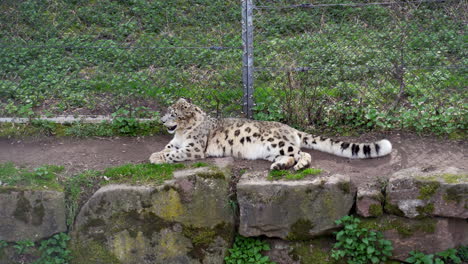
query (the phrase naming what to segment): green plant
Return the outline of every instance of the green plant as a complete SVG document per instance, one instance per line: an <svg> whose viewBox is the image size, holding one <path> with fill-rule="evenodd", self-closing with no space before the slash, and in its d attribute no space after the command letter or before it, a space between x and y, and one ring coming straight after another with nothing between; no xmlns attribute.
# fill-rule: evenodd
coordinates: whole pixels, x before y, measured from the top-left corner
<svg viewBox="0 0 468 264"><path fill-rule="evenodd" d="M67 210L67 225L70 226L72 225L77 214L79 209L79 202L84 191L94 186L95 183L99 181L100 172L89 170L74 176L70 177L64 182L65 188L65 197L66 201L65 205Z"/></svg>
<svg viewBox="0 0 468 264"><path fill-rule="evenodd" d="M8 243L6 241L2 240L0 240L0 249L2 249L8 246Z"/></svg>
<svg viewBox="0 0 468 264"><path fill-rule="evenodd" d="M114 133L111 125L107 122L103 122L99 124L88 124L77 122L79 123L75 123L70 126L65 128L65 135L70 136L83 138L82 137L98 136L99 137L108 137L114 135Z"/></svg>
<svg viewBox="0 0 468 264"><path fill-rule="evenodd" d="M459 250L451 248L453 249L448 249L444 251L440 252L436 254L437 256L438 257L445 261L448 261L453 263L456 264L462 263L462 262L461 258L457 256L458 251Z"/></svg>
<svg viewBox="0 0 468 264"><path fill-rule="evenodd" d="M283 178L287 180L299 180L309 175L317 175L319 174L324 170L320 169L312 168L308 168L303 170L295 172L294 173L288 170L274 170L270 171L268 176L267 179L270 180L278 180Z"/></svg>
<svg viewBox="0 0 468 264"><path fill-rule="evenodd" d="M39 168L35 168L34 171L35 176L43 180L50 180L54 178L55 176L55 174L49 171L47 167L37 167Z"/></svg>
<svg viewBox="0 0 468 264"><path fill-rule="evenodd" d="M393 249L391 242L384 239L382 233L368 230L368 229L359 227L360 220L352 216L344 216L344 217L334 222L338 225L343 225L343 229L341 231L335 232L337 242L334 246L331 255L335 260L345 258L348 264L354 264L379 263L387 260L387 257L390 257Z"/></svg>
<svg viewBox="0 0 468 264"><path fill-rule="evenodd" d="M417 251L411 251L410 253L410 257L405 260L407 262L413 264L439 264L452 263L457 264L462 263L462 262L461 258L457 256L457 250L455 249L448 249L446 250L435 254L427 254L427 255L421 252Z"/></svg>
<svg viewBox="0 0 468 264"><path fill-rule="evenodd" d="M64 170L64 166L46 165L42 166L35 169L31 171L28 169L16 167L11 161L6 163L0 163L0 181L7 186L24 186L36 188L41 189L45 188L48 189L62 190L62 186L60 184L58 180L57 174Z"/></svg>
<svg viewBox="0 0 468 264"><path fill-rule="evenodd" d="M457 249L458 253L458 254L460 258L463 262L468 262L468 246L462 246Z"/></svg>
<svg viewBox="0 0 468 264"><path fill-rule="evenodd" d="M238 202L232 199L229 199L227 203L229 204L227 205L236 216L238 212Z"/></svg>
<svg viewBox="0 0 468 264"><path fill-rule="evenodd" d="M112 115L113 121L112 119L112 124L113 128L117 130L120 133L126 135L134 135L136 130L138 127L138 121L133 117L129 117L130 113L130 111L125 109L119 109L119 111L113 113Z"/></svg>
<svg viewBox="0 0 468 264"><path fill-rule="evenodd" d="M56 129L56 124L50 121L37 119L35 119L31 121L31 125L34 127L38 128L42 133L48 136L52 135L55 133Z"/></svg>
<svg viewBox="0 0 468 264"><path fill-rule="evenodd" d="M70 239L69 235L65 233L59 233L48 239L41 242L39 249L41 253L41 257L34 264L67 264L70 258L71 251L67 249L67 244Z"/></svg>
<svg viewBox="0 0 468 264"><path fill-rule="evenodd" d="M270 250L269 245L265 242L258 239L252 238L248 238L237 235L234 244L232 248L228 250L229 254L225 259L225 264L249 264L247 263L256 264L273 264L274 262L270 261L268 256L264 256L260 253L263 251Z"/></svg>
<svg viewBox="0 0 468 264"><path fill-rule="evenodd" d="M34 246L34 242L33 242L29 240L23 240L16 242L16 244L12 247L15 248L18 254L22 254L26 253L28 249Z"/></svg>

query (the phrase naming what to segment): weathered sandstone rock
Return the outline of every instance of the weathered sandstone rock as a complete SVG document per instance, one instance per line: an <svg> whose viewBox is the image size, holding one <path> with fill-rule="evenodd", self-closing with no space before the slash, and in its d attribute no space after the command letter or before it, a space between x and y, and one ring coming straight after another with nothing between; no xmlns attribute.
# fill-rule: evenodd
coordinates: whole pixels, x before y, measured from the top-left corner
<svg viewBox="0 0 468 264"><path fill-rule="evenodd" d="M339 175L316 177L312 179L308 179L293 181L268 181L265 174L258 173L243 175L237 187L237 194L240 211L240 220L239 233L244 236L258 236L262 235L291 240L304 240L330 231L336 227L334 221L348 214L354 203L356 189L347 176Z"/></svg>
<svg viewBox="0 0 468 264"><path fill-rule="evenodd" d="M383 232L385 238L391 241L394 248L393 253L391 258L403 261L409 257L409 252L414 251L419 251L428 254L432 254L440 252L450 248L455 248L459 246L468 244L468 224L465 220L453 218L430 217L422 219L410 219L403 217L385 215L376 219L364 219L362 225L365 227Z"/></svg>
<svg viewBox="0 0 468 264"><path fill-rule="evenodd" d="M106 186L97 191L84 206L77 217L72 234L75 257L72 263L120 263L124 264L165 263L221 263L234 235L234 215L232 210L229 206L228 193L228 180L224 172L207 168L201 168L190 170L174 172L174 180L168 181L160 186L144 186L112 185Z"/></svg>
<svg viewBox="0 0 468 264"><path fill-rule="evenodd" d="M67 230L66 223L64 192L45 190L33 190L25 188L5 187L0 187L0 240L11 242L26 240L37 241Z"/></svg>
<svg viewBox="0 0 468 264"><path fill-rule="evenodd" d="M376 186L360 186L357 191L357 195L356 206L357 214L363 217L377 217L383 214L383 205L384 197L380 189L380 187Z"/></svg>
<svg viewBox="0 0 468 264"><path fill-rule="evenodd" d="M429 216L427 215L460 218L464 219L468 218L468 173L459 169L453 168L437 169L428 171L418 168L412 168L403 170L396 173L390 178L386 191L386 203L385 208L388 213L399 215L411 218Z"/></svg>

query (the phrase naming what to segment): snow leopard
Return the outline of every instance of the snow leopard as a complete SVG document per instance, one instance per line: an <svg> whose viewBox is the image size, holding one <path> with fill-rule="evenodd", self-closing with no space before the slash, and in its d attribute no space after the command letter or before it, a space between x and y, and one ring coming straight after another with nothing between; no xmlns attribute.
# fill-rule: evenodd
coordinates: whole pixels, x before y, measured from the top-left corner
<svg viewBox="0 0 468 264"><path fill-rule="evenodd" d="M310 166L312 159L310 154L301 150L303 148L312 149L351 159L363 159L381 157L389 154L392 150L392 144L386 139L369 143L350 143L305 133L280 122L266 121L261 121L239 118L215 118L211 117L199 107L185 99L181 98L168 108L166 114L160 119L168 132L174 135L173 139L168 143L162 151L153 153L149 158L150 162L156 164L177 162L202 159L210 157L230 157L254 160L261 159L271 161L270 170L291 169L300 170Z"/></svg>

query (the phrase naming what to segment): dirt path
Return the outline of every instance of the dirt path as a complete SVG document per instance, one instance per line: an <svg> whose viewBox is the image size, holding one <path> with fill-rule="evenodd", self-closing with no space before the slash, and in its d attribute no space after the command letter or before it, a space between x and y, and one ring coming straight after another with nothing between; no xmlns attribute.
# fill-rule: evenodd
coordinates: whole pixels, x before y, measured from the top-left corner
<svg viewBox="0 0 468 264"><path fill-rule="evenodd" d="M9 161L30 167L35 167L47 164L63 165L68 173L74 173L88 169L100 169L130 163L137 163L146 162L150 154L163 148L170 139L170 136L156 136L152 137L132 138L77 139L69 138L50 138L17 140L0 138L0 163ZM416 166L425 168L451 166L468 169L468 141L454 141L444 140L432 137L421 137L410 134L393 133L385 135L370 134L347 140L362 141L373 140L386 137L394 144L394 149L390 156L368 160L352 160L338 157L312 150L308 151L313 157L312 167L323 169L329 173L338 173L349 175L358 185L371 183L378 177L385 177L400 169ZM270 162L260 160L256 161L236 160L234 165L239 168L258 170L265 170L269 168ZM214 159L207 159L209 163Z"/></svg>

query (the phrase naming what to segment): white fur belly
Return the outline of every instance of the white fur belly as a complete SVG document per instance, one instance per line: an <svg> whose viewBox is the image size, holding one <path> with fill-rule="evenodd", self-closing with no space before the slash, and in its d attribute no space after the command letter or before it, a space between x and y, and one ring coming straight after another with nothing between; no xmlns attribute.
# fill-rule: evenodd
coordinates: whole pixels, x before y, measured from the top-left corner
<svg viewBox="0 0 468 264"><path fill-rule="evenodd" d="M240 153L241 155L234 155L235 157L247 159L251 160L262 159L266 159L266 157L271 153L268 153L267 148L265 145L261 144L246 144L248 145L239 146L235 146L235 150L237 149L238 154ZM235 151L234 154L236 154Z"/></svg>
<svg viewBox="0 0 468 264"><path fill-rule="evenodd" d="M272 155L271 151L268 151L267 147L263 144L255 143L239 144L241 143L235 143L231 146L230 144L219 144L221 145L213 144L209 144L206 151L206 155L210 157L215 157L232 156L238 158L248 159L252 160L261 159L272 159L277 155Z"/></svg>

